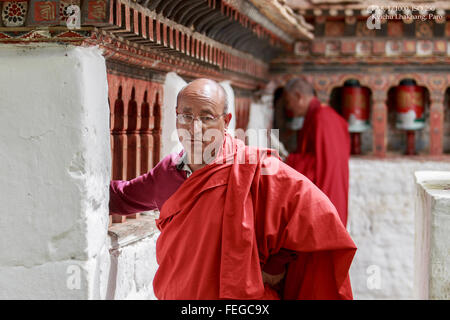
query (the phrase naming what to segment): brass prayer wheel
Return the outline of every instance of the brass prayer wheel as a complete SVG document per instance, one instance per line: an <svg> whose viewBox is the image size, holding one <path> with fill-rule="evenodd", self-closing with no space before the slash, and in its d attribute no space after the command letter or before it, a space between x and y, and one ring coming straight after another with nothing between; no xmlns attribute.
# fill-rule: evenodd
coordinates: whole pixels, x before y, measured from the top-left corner
<svg viewBox="0 0 450 320"><path fill-rule="evenodd" d="M417 86L416 81L412 79L403 79L396 88L396 96L395 100L396 104L396 128L402 130L406 130L407 138L406 155L412 155L416 154L415 145L415 130L423 129L425 125L424 106L424 91L423 87Z"/></svg>
<svg viewBox="0 0 450 320"><path fill-rule="evenodd" d="M417 86L415 80L411 79L404 79L400 83L396 88L396 125L397 129L406 130L418 130L424 128L425 123L424 112L424 91L423 87Z"/></svg>
<svg viewBox="0 0 450 320"><path fill-rule="evenodd" d="M349 126L348 129L351 136L351 154L361 154L361 143L360 134L369 128L369 115L370 97L369 90L366 88L361 86L358 80L352 79L345 81L343 88L342 89L341 100L343 115L347 121Z"/></svg>
<svg viewBox="0 0 450 320"><path fill-rule="evenodd" d="M366 87L361 87L358 80L347 80L344 84L342 91L342 106L343 114L344 118L348 121L349 125L349 132L362 132L366 131L369 127L369 110L370 100L369 91Z"/></svg>

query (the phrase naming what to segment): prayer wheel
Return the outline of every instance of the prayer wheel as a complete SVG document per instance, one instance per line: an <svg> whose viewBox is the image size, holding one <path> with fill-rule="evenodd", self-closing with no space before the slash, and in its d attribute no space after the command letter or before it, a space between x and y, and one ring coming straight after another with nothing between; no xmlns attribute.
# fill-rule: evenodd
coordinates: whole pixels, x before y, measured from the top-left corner
<svg viewBox="0 0 450 320"><path fill-rule="evenodd" d="M362 132L366 131L369 127L369 116L370 96L369 91L366 87L361 87L358 80L350 79L352 80L347 80L342 88L341 100L343 113L344 118L348 121L349 127L348 127L351 137L351 154L361 154L361 142L360 137Z"/></svg>
<svg viewBox="0 0 450 320"><path fill-rule="evenodd" d="M407 143L406 154L411 155L416 154L415 147L415 131L418 130L423 129L425 125L424 110L424 88L417 85L414 79L406 79L401 81L399 85L396 88L396 129L405 130L407 135Z"/></svg>

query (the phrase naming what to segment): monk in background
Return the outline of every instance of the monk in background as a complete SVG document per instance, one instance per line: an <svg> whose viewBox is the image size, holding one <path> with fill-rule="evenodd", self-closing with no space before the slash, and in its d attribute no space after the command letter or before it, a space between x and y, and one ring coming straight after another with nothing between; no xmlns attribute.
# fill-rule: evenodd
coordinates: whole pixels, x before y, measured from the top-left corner
<svg viewBox="0 0 450 320"><path fill-rule="evenodd" d="M344 225L347 226L348 206L349 172L350 142L347 122L332 108L321 103L315 95L313 87L304 79L297 78L289 80L284 89L284 96L287 108L292 111L294 117L304 117L303 127L298 131L297 142L297 150L289 155L286 160L287 164L307 177L327 195L336 208Z"/></svg>
<svg viewBox="0 0 450 320"><path fill-rule="evenodd" d="M226 93L220 85L210 79L197 79L181 90L177 98L177 131L184 150L178 154L170 154L149 172L130 181L110 181L110 213L126 215L153 209L161 210L156 223L161 232L156 244L156 256L159 266L153 282L155 296L161 299L352 299L352 292L348 273L356 248L330 200L307 178L281 161L274 151L245 146L243 142L225 132L232 116L228 111Z"/></svg>

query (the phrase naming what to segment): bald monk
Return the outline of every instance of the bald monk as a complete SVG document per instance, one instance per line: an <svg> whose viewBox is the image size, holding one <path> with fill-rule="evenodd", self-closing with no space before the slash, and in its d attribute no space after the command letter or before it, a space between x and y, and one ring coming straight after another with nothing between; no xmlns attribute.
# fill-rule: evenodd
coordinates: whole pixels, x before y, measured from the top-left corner
<svg viewBox="0 0 450 320"><path fill-rule="evenodd" d="M181 90L177 97L177 131L184 150L178 154L170 154L149 172L130 181L110 181L110 213L129 214L152 209L160 209L160 217L155 221L161 233L156 244L156 256L159 267L152 282L157 299L353 299L348 273L356 248L328 198L305 177L282 162L272 151L253 148L225 133L232 116L228 113L226 94L220 85L209 79L197 79Z"/></svg>
<svg viewBox="0 0 450 320"><path fill-rule="evenodd" d="M288 109L292 111L295 117L304 117L304 123L297 136L297 150L289 155L286 160L287 164L307 177L327 195L336 208L345 227L347 225L348 205L349 171L350 141L347 122L330 107L322 104L315 95L313 87L305 79L296 78L289 80L284 89L284 96Z"/></svg>

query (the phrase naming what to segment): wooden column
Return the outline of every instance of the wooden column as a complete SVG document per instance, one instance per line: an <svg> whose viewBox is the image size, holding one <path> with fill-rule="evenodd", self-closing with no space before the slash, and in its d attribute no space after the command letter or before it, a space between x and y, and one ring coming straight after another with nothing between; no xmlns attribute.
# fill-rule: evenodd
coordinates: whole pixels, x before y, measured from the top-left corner
<svg viewBox="0 0 450 320"><path fill-rule="evenodd" d="M122 86L119 86L116 100L114 101L113 118L111 127L112 143L112 180L123 180L126 176L126 166L127 162L126 151L126 117L124 101L123 102L122 95L123 91Z"/></svg>
<svg viewBox="0 0 450 320"><path fill-rule="evenodd" d="M127 140L127 157L126 180L130 180L138 176L140 172L140 140L139 136L140 124L138 105L136 101L136 90L133 85L129 99L128 106L128 123L126 132Z"/></svg>
<svg viewBox="0 0 450 320"><path fill-rule="evenodd" d="M153 107L153 124L154 122L153 130L151 131L153 138L153 166L157 164L160 160L161 130L162 100L162 90L158 90L155 96Z"/></svg>
<svg viewBox="0 0 450 320"><path fill-rule="evenodd" d="M445 91L433 91L430 95L431 100L430 109L430 117L429 121L430 129L430 155L442 155L443 151L443 137L444 105Z"/></svg>
<svg viewBox="0 0 450 320"><path fill-rule="evenodd" d="M126 171L127 173L126 180L130 180L135 178L139 175L140 171L140 138L139 134L140 126L140 112L136 98L136 89L134 81L129 80L133 82L133 86L131 89L131 93L129 98L128 109L128 123L126 132L127 140L127 166ZM136 219L140 217L140 213L135 213L137 214L127 215L127 218Z"/></svg>
<svg viewBox="0 0 450 320"><path fill-rule="evenodd" d="M375 156L380 157L385 157L386 155L387 143L386 139L387 131L387 104L386 106L387 92L385 91L373 91L372 123L373 133L373 151Z"/></svg>
<svg viewBox="0 0 450 320"><path fill-rule="evenodd" d="M154 142L153 137L151 133L154 127L153 104L148 103L148 91L146 90L144 94L143 101L141 108L141 124L140 131L141 143L141 147L140 170L141 170L140 174L143 174L147 172L152 168L154 160L153 159L153 147Z"/></svg>
<svg viewBox="0 0 450 320"><path fill-rule="evenodd" d="M236 129L242 129L245 131L247 128L249 120L249 115L250 109L251 99L247 97L236 97L235 100L236 122Z"/></svg>
<svg viewBox="0 0 450 320"><path fill-rule="evenodd" d="M126 162L127 164L126 147L127 142L126 139L126 117L125 106L122 97L122 86L119 86L116 101L115 99L111 124L112 168L112 180L122 180L125 178ZM119 215L112 215L112 222L117 223L122 223L126 221L126 217Z"/></svg>

